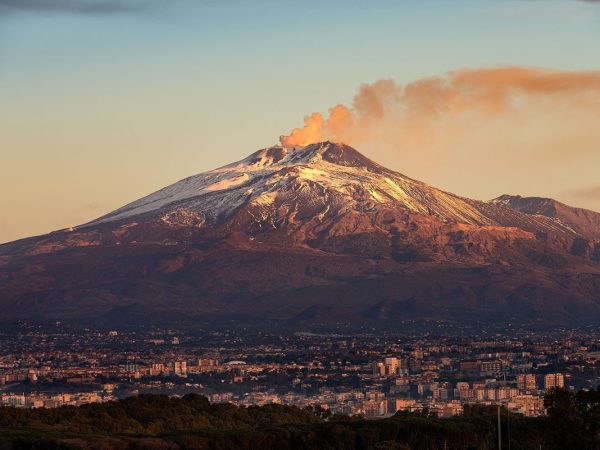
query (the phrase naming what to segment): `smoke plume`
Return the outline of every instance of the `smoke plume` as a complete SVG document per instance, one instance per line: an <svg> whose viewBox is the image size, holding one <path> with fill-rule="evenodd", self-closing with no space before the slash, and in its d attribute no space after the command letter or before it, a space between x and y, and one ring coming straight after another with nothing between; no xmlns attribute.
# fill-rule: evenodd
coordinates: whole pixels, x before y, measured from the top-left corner
<svg viewBox="0 0 600 450"><path fill-rule="evenodd" d="M431 146L440 138L447 139L449 131L452 136L477 133L482 125L481 121L499 122L511 116L521 119L525 116L532 118L532 124L538 124L541 116L553 122L565 115L568 123L580 115L595 115L597 119L600 112L600 72L569 72L513 67L494 69L452 71L444 76L421 79L405 85L398 84L391 80L381 80L361 86L350 107L343 105L333 106L326 118L318 112L304 118L304 127L295 129L288 135L280 136L281 144L288 147L301 146L324 140L340 141L353 145L365 144L375 139L402 148L409 145Z"/></svg>
<svg viewBox="0 0 600 450"><path fill-rule="evenodd" d="M360 87L350 106L338 105L330 109L326 117L316 112L305 118L305 125L280 138L282 145L290 147L301 146L317 141L330 140L350 144L382 164L417 179L472 198L489 199L505 193L554 197L575 205L600 210L600 198L576 193L586 186L597 185L600 160L600 72L571 72L515 67L454 71L443 76L421 79L402 86L391 80L381 80Z"/></svg>

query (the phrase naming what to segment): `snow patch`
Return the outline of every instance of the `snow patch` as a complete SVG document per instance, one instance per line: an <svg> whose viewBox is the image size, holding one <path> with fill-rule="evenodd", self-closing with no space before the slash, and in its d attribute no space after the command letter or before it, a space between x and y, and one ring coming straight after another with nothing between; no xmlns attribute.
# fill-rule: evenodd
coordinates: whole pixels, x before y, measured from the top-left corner
<svg viewBox="0 0 600 450"><path fill-rule="evenodd" d="M205 187L203 190L206 191L215 191L228 189L243 183L248 180L249 180L249 176L247 174L243 174L232 178L222 180Z"/></svg>

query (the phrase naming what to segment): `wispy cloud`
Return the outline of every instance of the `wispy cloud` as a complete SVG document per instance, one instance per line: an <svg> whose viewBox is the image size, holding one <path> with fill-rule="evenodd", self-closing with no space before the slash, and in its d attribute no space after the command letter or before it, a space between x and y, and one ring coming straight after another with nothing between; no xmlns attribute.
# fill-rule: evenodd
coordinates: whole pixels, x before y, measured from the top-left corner
<svg viewBox="0 0 600 450"><path fill-rule="evenodd" d="M584 188L583 188L569 192L572 196L576 196L585 199L597 200L600 204L600 185Z"/></svg>
<svg viewBox="0 0 600 450"><path fill-rule="evenodd" d="M158 2L151 0L44 0L0 0L0 10L19 12L29 11L36 12L65 12L81 14L100 15L107 15L137 12L142 12L150 9L156 6Z"/></svg>
<svg viewBox="0 0 600 450"><path fill-rule="evenodd" d="M565 201L565 202L572 205L579 206L598 212L600 212L600 185L596 184L597 185L590 185L575 189L571 189L564 192L559 197Z"/></svg>

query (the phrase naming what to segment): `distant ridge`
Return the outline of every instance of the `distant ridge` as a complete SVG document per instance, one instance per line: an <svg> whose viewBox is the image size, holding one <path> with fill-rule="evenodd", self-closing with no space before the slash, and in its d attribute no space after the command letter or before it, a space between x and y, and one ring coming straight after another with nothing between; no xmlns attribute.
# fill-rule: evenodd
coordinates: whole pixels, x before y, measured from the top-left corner
<svg viewBox="0 0 600 450"><path fill-rule="evenodd" d="M534 197L527 197L503 195L491 201L491 202L497 205L505 206L512 209L529 214L536 215L541 215L556 219L565 225L575 233L583 237L600 240L600 213L581 208L572 207L550 198Z"/></svg>

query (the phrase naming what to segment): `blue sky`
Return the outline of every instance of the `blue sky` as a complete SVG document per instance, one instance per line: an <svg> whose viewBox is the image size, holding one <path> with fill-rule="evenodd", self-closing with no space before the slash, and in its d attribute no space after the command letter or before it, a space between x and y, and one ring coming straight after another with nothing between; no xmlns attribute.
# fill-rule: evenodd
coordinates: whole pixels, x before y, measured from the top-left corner
<svg viewBox="0 0 600 450"><path fill-rule="evenodd" d="M0 0L0 125L2 129L0 179L0 242L84 222L181 178L239 159L256 149L277 143L278 136L301 124L304 116L314 111L324 112L337 103L350 103L359 85L388 77L401 84L458 69L510 65L574 71L598 71L600 60L600 3L574 0L367 1L170 1ZM420 174L427 182L482 199L501 188L496 183L480 190L434 174ZM535 184L524 194L551 193L570 201L568 186L559 191ZM388 158L385 163L406 172L401 159ZM580 188L595 188L591 180Z"/></svg>

